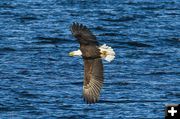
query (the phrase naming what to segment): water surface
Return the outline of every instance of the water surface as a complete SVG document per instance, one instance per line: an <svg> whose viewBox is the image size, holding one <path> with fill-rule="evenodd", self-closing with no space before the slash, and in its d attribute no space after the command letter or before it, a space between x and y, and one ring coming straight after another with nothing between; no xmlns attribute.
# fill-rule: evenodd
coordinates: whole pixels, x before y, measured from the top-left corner
<svg viewBox="0 0 180 119"><path fill-rule="evenodd" d="M46 1L42 0L2 0L0 3L0 94L0 117L3 118L52 118L111 118L127 118L125 119L139 118L164 118L165 104L174 103L180 103L180 33L180 4L179 0L129 0L125 1L98 0L89 1L81 0L61 0L50 0ZM68 56L68 53L79 48L78 44L72 36L69 28L72 22L79 22L88 26L94 33L101 44L107 44L113 47L116 53L116 57L114 61L110 63L104 61L104 74L105 80L99 103L92 105L84 104L82 97L83 63L81 58L73 58Z"/></svg>

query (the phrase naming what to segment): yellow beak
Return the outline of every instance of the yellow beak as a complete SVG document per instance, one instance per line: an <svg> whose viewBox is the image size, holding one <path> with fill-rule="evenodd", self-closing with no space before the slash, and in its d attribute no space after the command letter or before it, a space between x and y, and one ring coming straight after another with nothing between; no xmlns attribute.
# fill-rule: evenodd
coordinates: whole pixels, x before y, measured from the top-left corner
<svg viewBox="0 0 180 119"><path fill-rule="evenodd" d="M75 53L71 52L70 51L69 56L74 56L74 54Z"/></svg>

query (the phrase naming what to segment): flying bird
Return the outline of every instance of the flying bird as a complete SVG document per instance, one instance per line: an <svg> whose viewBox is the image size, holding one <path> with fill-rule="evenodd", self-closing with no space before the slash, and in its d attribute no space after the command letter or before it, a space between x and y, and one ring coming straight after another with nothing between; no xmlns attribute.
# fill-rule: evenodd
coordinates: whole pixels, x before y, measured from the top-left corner
<svg viewBox="0 0 180 119"><path fill-rule="evenodd" d="M95 103L98 101L100 93L100 91L103 85L103 78L104 80L103 71L103 66L102 59L104 59L109 62L111 62L115 57L115 53L113 49L105 44L101 46L100 47L99 43L96 38L89 29L85 26L81 24L77 23L73 23L70 28L73 36L75 37L80 45L80 49L69 53L70 56L82 56L84 63L84 72L83 91L83 97L85 102L91 104L91 103Z"/></svg>

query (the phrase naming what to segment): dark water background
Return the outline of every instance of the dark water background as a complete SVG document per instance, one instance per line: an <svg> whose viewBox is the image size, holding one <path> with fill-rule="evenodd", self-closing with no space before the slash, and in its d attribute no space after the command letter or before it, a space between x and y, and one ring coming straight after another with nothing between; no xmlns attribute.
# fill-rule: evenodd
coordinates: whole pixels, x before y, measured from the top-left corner
<svg viewBox="0 0 180 119"><path fill-rule="evenodd" d="M9 118L39 118L43 119L50 118L96 118L108 118L112 119L119 118L131 119L150 118L164 118L165 104L172 103L180 103L180 8L180 0L94 0L90 1L80 0L1 0L0 3L0 118L6 119ZM83 102L82 97L83 65L82 58L74 58L67 56L70 51L78 49L79 45L71 35L69 28L72 22L79 22L88 26L97 36L101 44L105 43L113 47L116 53L116 57L114 61L110 63L104 61L105 74L105 82L101 94L99 103L92 105L88 105Z"/></svg>

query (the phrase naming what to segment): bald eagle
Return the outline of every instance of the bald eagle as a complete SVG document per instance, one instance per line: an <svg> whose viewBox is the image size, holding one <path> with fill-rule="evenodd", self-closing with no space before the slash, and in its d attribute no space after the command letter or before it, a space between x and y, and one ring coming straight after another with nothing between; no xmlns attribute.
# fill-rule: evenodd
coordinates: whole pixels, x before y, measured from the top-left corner
<svg viewBox="0 0 180 119"><path fill-rule="evenodd" d="M102 58L108 61L108 62L112 61L115 57L115 53L112 48L108 46L105 44L101 46L99 46L99 44L95 37L89 29L85 26L81 24L77 23L73 23L70 29L73 35L77 40L80 45L80 50L74 51L69 53L70 56L82 56L84 63L84 73L83 92L83 97L85 102L90 104L92 103L96 103L98 100L103 83L103 69Z"/></svg>

